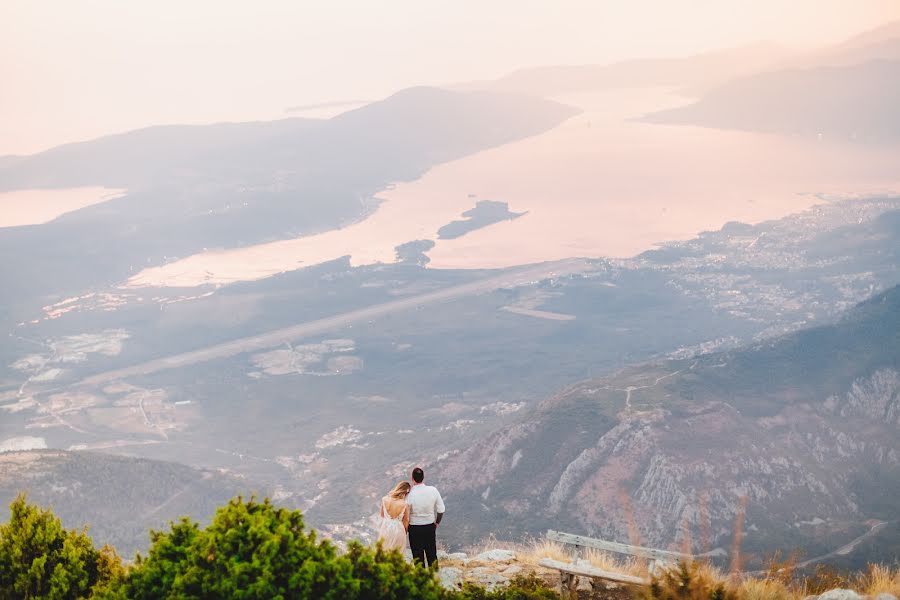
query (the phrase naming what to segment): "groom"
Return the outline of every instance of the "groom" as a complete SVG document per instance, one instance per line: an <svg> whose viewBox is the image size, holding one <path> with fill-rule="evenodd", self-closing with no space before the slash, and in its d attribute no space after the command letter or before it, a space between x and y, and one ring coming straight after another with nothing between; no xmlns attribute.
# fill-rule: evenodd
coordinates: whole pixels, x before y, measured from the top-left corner
<svg viewBox="0 0 900 600"><path fill-rule="evenodd" d="M436 530L442 519L445 509L441 495L435 487L424 484L424 470L417 466L412 472L413 485L407 497L407 503L410 507L410 512L408 533L411 552L416 563L437 568Z"/></svg>

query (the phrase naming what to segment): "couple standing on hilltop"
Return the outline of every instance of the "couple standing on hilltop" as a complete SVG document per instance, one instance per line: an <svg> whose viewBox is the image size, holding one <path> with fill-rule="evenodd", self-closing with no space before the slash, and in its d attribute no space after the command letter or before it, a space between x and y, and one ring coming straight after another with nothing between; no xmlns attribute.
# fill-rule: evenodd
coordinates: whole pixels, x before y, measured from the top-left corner
<svg viewBox="0 0 900 600"><path fill-rule="evenodd" d="M437 568L436 530L442 519L445 509L441 495L435 487L424 484L424 470L417 466L412 472L412 484L408 481L401 481L382 499L380 516L379 539L386 550L398 549L402 551L407 547L407 541L415 562Z"/></svg>

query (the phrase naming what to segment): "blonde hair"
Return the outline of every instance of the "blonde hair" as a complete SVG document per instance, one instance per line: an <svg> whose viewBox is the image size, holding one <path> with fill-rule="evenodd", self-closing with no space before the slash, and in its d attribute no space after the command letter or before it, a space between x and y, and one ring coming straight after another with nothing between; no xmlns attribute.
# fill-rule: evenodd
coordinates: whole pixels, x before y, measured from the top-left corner
<svg viewBox="0 0 900 600"><path fill-rule="evenodd" d="M405 498L408 494L411 488L411 484L407 481L399 481L394 487L388 494L388 497L395 499L400 499Z"/></svg>

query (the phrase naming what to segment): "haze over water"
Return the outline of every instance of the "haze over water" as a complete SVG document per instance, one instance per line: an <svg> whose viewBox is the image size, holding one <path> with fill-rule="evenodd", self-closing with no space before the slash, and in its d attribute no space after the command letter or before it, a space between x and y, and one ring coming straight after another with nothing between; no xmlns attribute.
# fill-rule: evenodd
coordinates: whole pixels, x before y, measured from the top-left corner
<svg viewBox="0 0 900 600"><path fill-rule="evenodd" d="M349 255L353 266L395 262L395 246L414 240L436 240L428 266L439 268L496 268L573 257L630 257L666 241L686 239L730 221L752 223L784 216L822 202L820 195L874 193L900 189L900 182L891 151L819 140L681 126L666 126L638 122L638 116L686 101L659 88L565 96L556 99L585 111L549 132L435 167L419 180L395 186L376 195L383 202L372 216L353 225L317 235L225 251L207 252L140 272L128 282L134 286L187 286L257 279ZM507 201L511 212L527 214L514 220L493 224L455 239L438 239L437 230L472 208L477 200Z"/></svg>
<svg viewBox="0 0 900 600"><path fill-rule="evenodd" d="M276 119L294 106L383 97L405 87L494 78L517 69L550 64L602 64L630 58L680 56L763 41L791 47L812 47L835 42L900 16L900 4L893 0L726 0L598 2L594 0L558 0L554 2L507 0L430 3L402 0L387 3L344 0L316 3L276 0L257 3L199 0L48 2L3 0L0 9L0 154L29 154L58 145L152 125Z"/></svg>
<svg viewBox="0 0 900 600"><path fill-rule="evenodd" d="M0 227L8 227L41 224L48 222L63 214L88 206L104 202L123 195L126 190L105 188L97 186L88 186L68 189L30 189L7 192L0 192Z"/></svg>

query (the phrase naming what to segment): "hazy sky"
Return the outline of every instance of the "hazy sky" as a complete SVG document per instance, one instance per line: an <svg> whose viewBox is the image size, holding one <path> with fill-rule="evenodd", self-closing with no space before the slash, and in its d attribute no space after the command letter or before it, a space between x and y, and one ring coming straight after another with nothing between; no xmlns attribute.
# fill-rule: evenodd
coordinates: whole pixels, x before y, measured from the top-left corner
<svg viewBox="0 0 900 600"><path fill-rule="evenodd" d="M238 1L220 0L0 0L0 154L33 152L61 143L154 124L279 118L289 106L333 100L380 98L402 87L496 77L517 68L544 64L605 62L633 56L677 55L765 40L804 47L837 40L900 17L900 0L474 0L357 0L272 0Z"/></svg>

